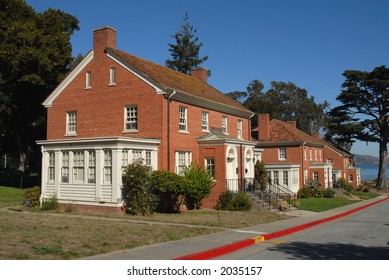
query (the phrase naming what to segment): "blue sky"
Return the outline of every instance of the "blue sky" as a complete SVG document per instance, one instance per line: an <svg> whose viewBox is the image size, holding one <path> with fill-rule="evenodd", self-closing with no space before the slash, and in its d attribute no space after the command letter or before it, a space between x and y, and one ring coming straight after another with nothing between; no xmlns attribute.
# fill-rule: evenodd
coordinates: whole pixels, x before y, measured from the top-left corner
<svg viewBox="0 0 389 280"><path fill-rule="evenodd" d="M108 25L117 29L117 48L157 63L164 65L165 60L169 58L168 43L174 43L171 36L180 29L185 12L189 13L189 23L197 29L196 35L203 44L199 55L208 55L209 59L202 65L212 71L212 76L208 79L210 84L225 93L237 90L244 91L251 80L258 79L265 85L265 91L269 88L271 81L293 82L298 86L307 90L309 94L315 97L316 102L328 101L332 107L339 105L336 100L344 80L342 73L348 69L370 71L375 67L383 65L389 66L389 1L385 0L293 0L274 0L270 1L258 0L135 0L27 0L26 2L40 13L49 8L60 9L77 17L80 22L80 30L75 33L71 40L74 55L80 53L84 55L92 48L92 29ZM361 154L379 155L377 145L362 143L356 143L352 151Z"/></svg>

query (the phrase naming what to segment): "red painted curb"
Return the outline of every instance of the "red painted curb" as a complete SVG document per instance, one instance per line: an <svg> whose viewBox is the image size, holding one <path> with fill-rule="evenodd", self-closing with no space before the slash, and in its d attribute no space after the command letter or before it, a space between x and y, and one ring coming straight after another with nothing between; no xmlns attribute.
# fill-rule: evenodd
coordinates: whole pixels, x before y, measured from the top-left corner
<svg viewBox="0 0 389 280"><path fill-rule="evenodd" d="M216 248L201 252L188 255L173 259L174 260L204 260L209 259L223 255L252 245L255 244L255 239L249 239L243 240L229 244Z"/></svg>
<svg viewBox="0 0 389 280"><path fill-rule="evenodd" d="M350 215L356 212L364 209L389 199L389 197L385 198L365 205L333 216L314 221L303 224L297 226L282 230L276 232L263 235L263 236L265 240L269 240L280 237L297 232L314 226L334 220L340 218Z"/></svg>
<svg viewBox="0 0 389 280"><path fill-rule="evenodd" d="M196 253L172 259L175 260L204 260L214 258L255 244L255 238L251 238L249 239L243 240L201 252ZM360 207L329 217L314 221L310 222L286 229L282 230L276 232L263 235L265 240L269 240L287 235L293 233L327 222L350 215L356 212L382 202L389 199L389 197L385 198Z"/></svg>

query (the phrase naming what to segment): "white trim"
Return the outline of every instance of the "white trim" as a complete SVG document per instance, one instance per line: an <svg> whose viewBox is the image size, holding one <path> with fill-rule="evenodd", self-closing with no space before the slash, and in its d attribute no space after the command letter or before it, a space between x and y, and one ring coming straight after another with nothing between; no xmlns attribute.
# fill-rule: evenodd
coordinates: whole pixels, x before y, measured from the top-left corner
<svg viewBox="0 0 389 280"><path fill-rule="evenodd" d="M76 78L79 73L85 68L93 58L94 56L94 52L90 51L84 58L75 68L57 87L46 99L42 104L47 108L51 107L53 102L66 87L72 82L74 78Z"/></svg>

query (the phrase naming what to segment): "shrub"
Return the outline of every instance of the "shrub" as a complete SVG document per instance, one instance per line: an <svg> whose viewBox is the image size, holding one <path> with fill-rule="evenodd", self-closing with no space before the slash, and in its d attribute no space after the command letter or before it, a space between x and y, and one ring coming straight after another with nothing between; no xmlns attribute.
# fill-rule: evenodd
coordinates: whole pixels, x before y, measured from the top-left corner
<svg viewBox="0 0 389 280"><path fill-rule="evenodd" d="M234 196L227 208L230 211L249 211L252 207L253 203L251 199L249 198L245 192L240 191Z"/></svg>
<svg viewBox="0 0 389 280"><path fill-rule="evenodd" d="M128 165L124 170L122 179L123 183L122 190L122 196L124 203L124 207L127 213L144 215L154 213L158 202L158 198L152 193L151 186L151 179L149 167L143 165L143 160L138 160L133 163Z"/></svg>
<svg viewBox="0 0 389 280"><path fill-rule="evenodd" d="M59 206L59 204L56 196L55 195L51 197L50 198L43 201L41 206L41 210L44 211L54 210L58 210Z"/></svg>
<svg viewBox="0 0 389 280"><path fill-rule="evenodd" d="M188 209L200 209L202 200L208 196L211 192L211 186L213 182L213 179L211 174L198 165L193 165L183 171L185 176L187 185L185 195L185 199Z"/></svg>
<svg viewBox="0 0 389 280"><path fill-rule="evenodd" d="M41 205L40 204L40 200L41 188L37 186L27 190L24 195L24 200L23 204L29 207L33 207Z"/></svg>
<svg viewBox="0 0 389 280"><path fill-rule="evenodd" d="M227 190L221 194L220 195L217 201L215 208L217 210L228 210L228 207L231 202L233 198L233 194L231 191Z"/></svg>
<svg viewBox="0 0 389 280"><path fill-rule="evenodd" d="M353 187L352 184L348 183L344 178L339 178L336 184L336 187L343 189L346 193L351 193L349 192L353 191Z"/></svg>
<svg viewBox="0 0 389 280"><path fill-rule="evenodd" d="M268 173L266 169L264 161L261 161L257 160L254 167L255 171L255 181L258 185L259 189L263 191L267 188L268 182Z"/></svg>
<svg viewBox="0 0 389 280"><path fill-rule="evenodd" d="M297 194L297 198L309 198L314 196L314 193L312 187L308 186L306 186L301 189L299 189Z"/></svg>
<svg viewBox="0 0 389 280"><path fill-rule="evenodd" d="M326 189L322 191L322 197L327 198L334 198L335 196L335 191L332 189Z"/></svg>
<svg viewBox="0 0 389 280"><path fill-rule="evenodd" d="M152 192L159 197L159 203L157 209L159 212L168 213L178 213L184 197L187 191L187 183L185 178L180 176L177 174L167 171L153 171L151 178L151 184Z"/></svg>

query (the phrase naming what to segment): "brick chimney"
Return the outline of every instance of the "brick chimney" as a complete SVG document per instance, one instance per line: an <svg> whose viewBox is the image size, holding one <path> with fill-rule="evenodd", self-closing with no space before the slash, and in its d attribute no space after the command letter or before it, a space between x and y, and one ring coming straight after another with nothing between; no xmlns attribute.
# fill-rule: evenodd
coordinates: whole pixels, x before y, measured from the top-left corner
<svg viewBox="0 0 389 280"><path fill-rule="evenodd" d="M208 73L208 69L204 68L199 68L191 70L191 76L196 78L199 79L205 83L207 83Z"/></svg>
<svg viewBox="0 0 389 280"><path fill-rule="evenodd" d="M93 49L96 53L97 52L103 51L106 47L116 48L116 29L113 28L108 26L103 26L105 27L98 28L93 30Z"/></svg>
<svg viewBox="0 0 389 280"><path fill-rule="evenodd" d="M258 114L258 140L261 141L268 141L270 138L270 118L269 114L265 113L267 114Z"/></svg>

